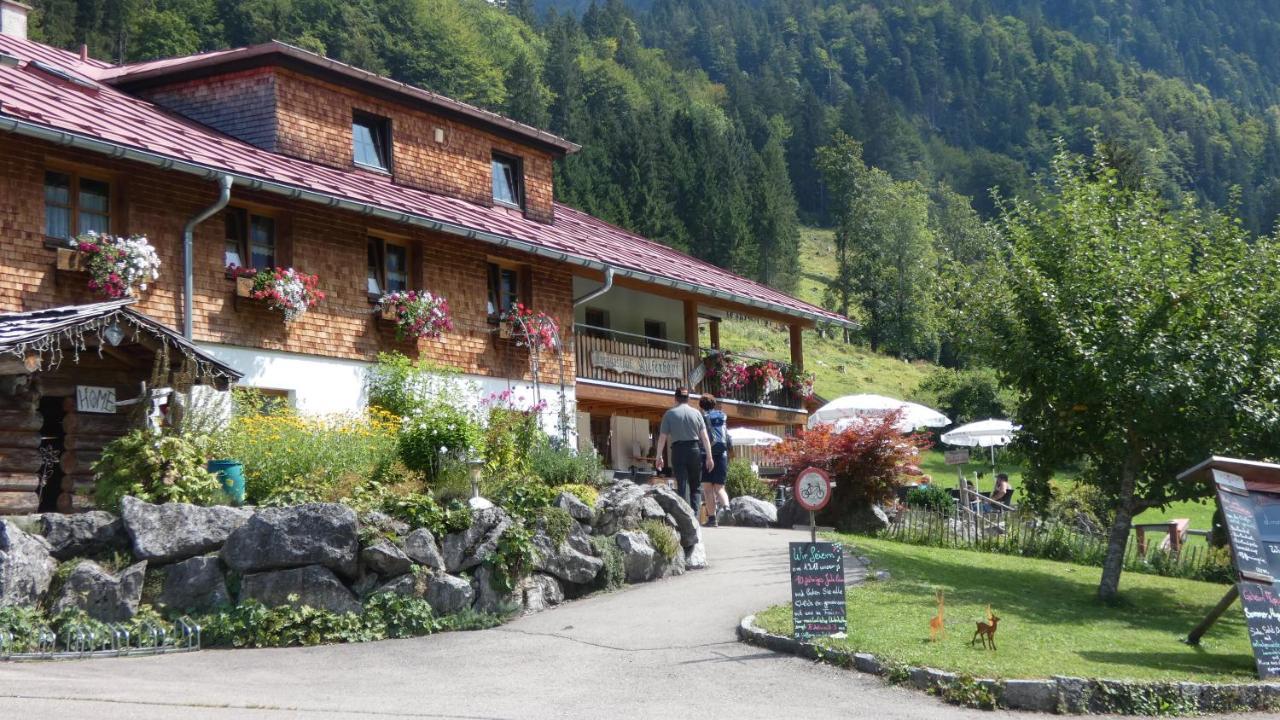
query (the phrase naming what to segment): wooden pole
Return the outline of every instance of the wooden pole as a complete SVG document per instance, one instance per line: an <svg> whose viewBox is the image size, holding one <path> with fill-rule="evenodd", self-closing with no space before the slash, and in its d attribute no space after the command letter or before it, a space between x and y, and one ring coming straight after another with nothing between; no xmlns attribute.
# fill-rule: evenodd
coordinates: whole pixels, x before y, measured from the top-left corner
<svg viewBox="0 0 1280 720"><path fill-rule="evenodd" d="M792 366L797 370L803 370L804 365L803 358L803 343L802 326L798 324L791 324L789 327L789 342Z"/></svg>
<svg viewBox="0 0 1280 720"><path fill-rule="evenodd" d="M697 354L700 343L699 324L699 320L697 310L697 303L692 300L684 300L683 307L685 338L684 342L688 345L691 351Z"/></svg>
<svg viewBox="0 0 1280 720"><path fill-rule="evenodd" d="M1202 637L1227 609L1239 596L1238 585L1233 585L1219 602L1200 623L1191 632L1184 641L1191 645L1198 645Z"/></svg>

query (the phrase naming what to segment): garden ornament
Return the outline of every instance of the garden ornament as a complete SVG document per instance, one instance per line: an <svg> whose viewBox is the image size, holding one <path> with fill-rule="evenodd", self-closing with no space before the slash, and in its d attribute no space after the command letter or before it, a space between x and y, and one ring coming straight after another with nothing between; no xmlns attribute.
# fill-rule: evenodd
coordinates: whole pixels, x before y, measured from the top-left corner
<svg viewBox="0 0 1280 720"><path fill-rule="evenodd" d="M985 649L996 650L995 640L994 640L998 625L999 618L993 614L989 604L987 607L987 621L980 621L976 622L977 628L971 642L971 646L981 638Z"/></svg>
<svg viewBox="0 0 1280 720"><path fill-rule="evenodd" d="M935 616L931 618L929 623L930 631L930 641L933 642L937 640L939 635L945 640L944 609L944 592L940 589L936 592L937 604L937 611Z"/></svg>

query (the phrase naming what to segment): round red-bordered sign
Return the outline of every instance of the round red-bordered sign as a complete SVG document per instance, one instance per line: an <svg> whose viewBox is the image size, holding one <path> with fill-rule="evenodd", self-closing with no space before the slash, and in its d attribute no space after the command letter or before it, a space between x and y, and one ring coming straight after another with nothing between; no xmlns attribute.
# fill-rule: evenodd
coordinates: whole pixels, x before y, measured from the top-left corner
<svg viewBox="0 0 1280 720"><path fill-rule="evenodd" d="M814 467L808 467L801 472L795 480L793 490L795 498L803 509L815 512L825 507L831 499L832 491L832 485L829 474L824 470Z"/></svg>

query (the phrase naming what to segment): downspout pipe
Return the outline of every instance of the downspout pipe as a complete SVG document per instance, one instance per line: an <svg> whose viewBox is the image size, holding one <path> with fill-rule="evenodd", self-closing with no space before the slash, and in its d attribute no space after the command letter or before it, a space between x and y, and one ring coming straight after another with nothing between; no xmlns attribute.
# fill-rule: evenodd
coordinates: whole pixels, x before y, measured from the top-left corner
<svg viewBox="0 0 1280 720"><path fill-rule="evenodd" d="M189 220L185 225L183 231L184 290L183 325L183 336L189 341L193 339L193 305L194 283L193 258L194 233L195 227L223 209L229 202L233 179L231 175L225 174L219 178L219 197L214 203Z"/></svg>
<svg viewBox="0 0 1280 720"><path fill-rule="evenodd" d="M614 280L614 268L610 266L605 269L603 286L584 295L574 300L573 305L575 308L583 304L591 301L609 292L612 288Z"/></svg>

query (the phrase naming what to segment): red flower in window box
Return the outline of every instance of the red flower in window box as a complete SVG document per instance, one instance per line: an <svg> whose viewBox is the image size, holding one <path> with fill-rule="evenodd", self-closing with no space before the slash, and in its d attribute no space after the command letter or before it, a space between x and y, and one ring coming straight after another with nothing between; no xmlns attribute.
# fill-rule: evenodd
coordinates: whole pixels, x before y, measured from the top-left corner
<svg viewBox="0 0 1280 720"><path fill-rule="evenodd" d="M285 323L293 322L326 297L318 288L318 276L300 272L292 268L279 268L260 270L232 266L227 269L237 278L237 294L244 294L253 299L266 301L270 308L283 312ZM242 279L247 286L241 292Z"/></svg>
<svg viewBox="0 0 1280 720"><path fill-rule="evenodd" d="M558 324L554 318L542 312L532 310L521 303L517 304L501 316L500 322L509 327L517 345L535 350L555 350L559 345L559 331Z"/></svg>
<svg viewBox="0 0 1280 720"><path fill-rule="evenodd" d="M406 337L435 339L454 329L447 300L428 291L398 291L383 295L378 302L378 310L385 317L396 322L397 338L402 339Z"/></svg>

